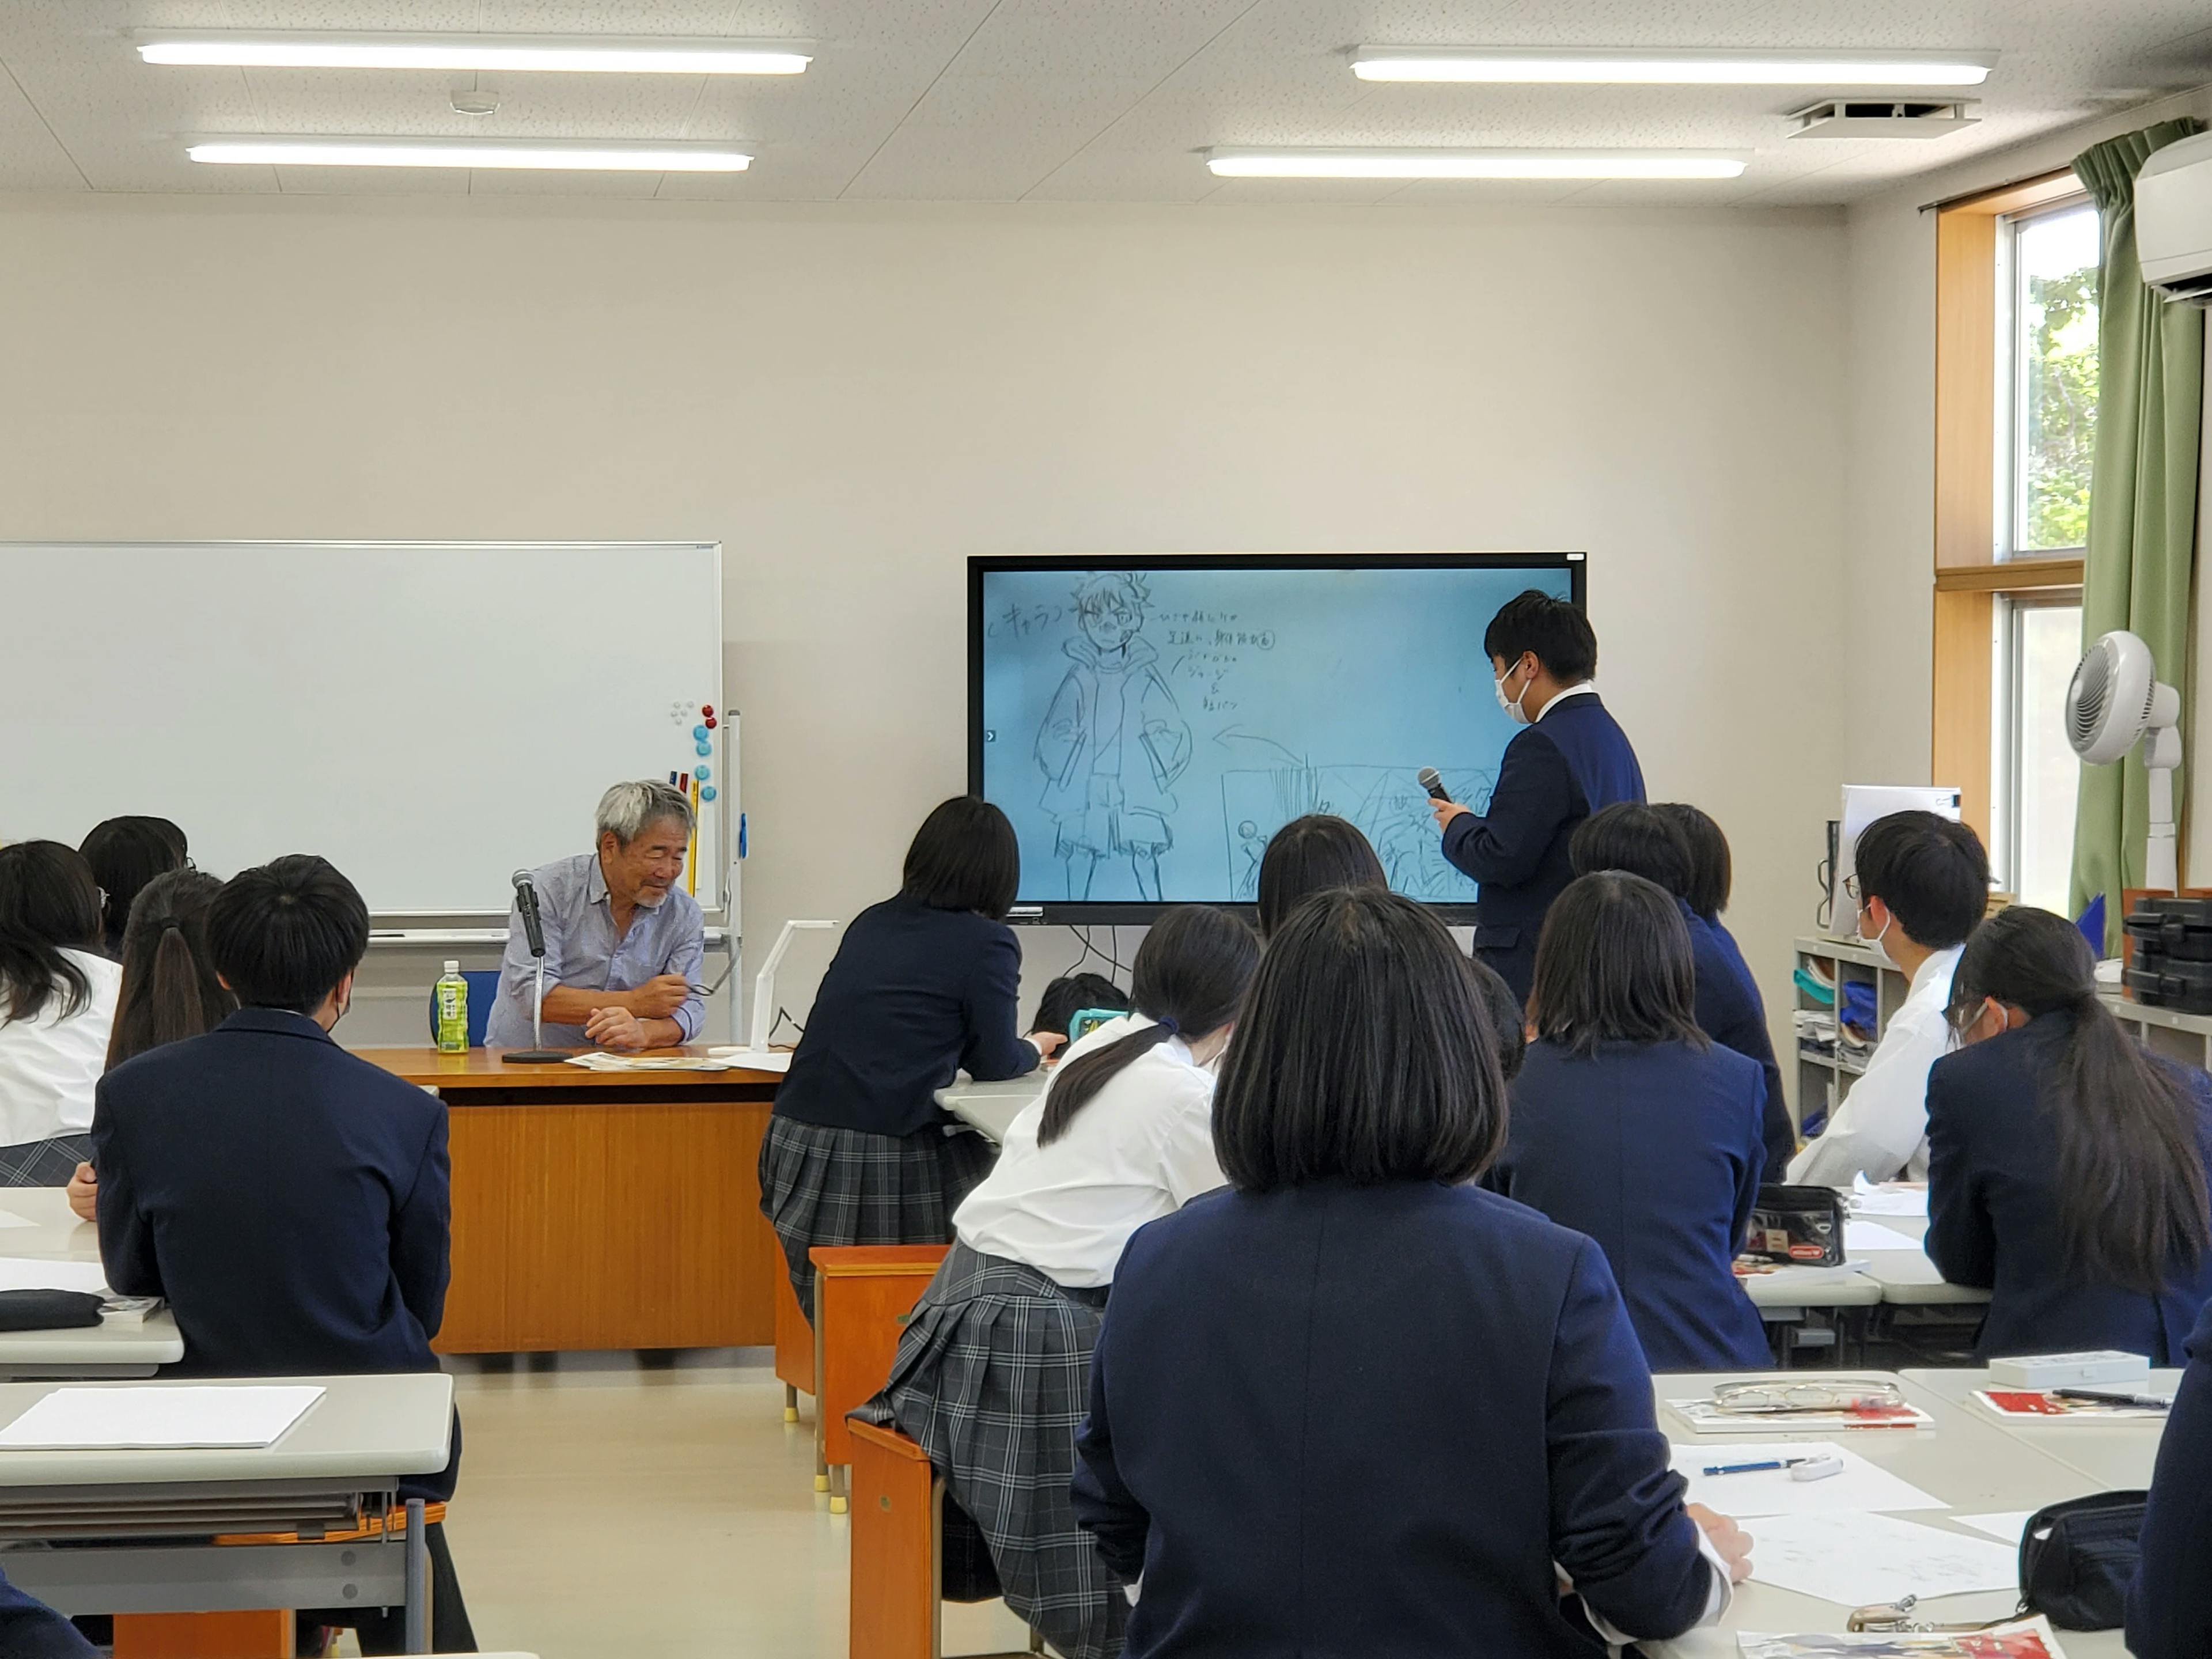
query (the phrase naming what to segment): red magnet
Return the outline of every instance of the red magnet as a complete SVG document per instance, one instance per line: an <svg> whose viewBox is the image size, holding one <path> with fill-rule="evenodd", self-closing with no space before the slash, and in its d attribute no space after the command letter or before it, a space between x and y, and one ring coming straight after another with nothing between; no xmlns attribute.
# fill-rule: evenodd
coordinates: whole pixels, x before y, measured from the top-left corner
<svg viewBox="0 0 2212 1659"><path fill-rule="evenodd" d="M710 704L702 706L702 714L707 716L712 716L714 713L714 706Z"/></svg>
<svg viewBox="0 0 2212 1659"><path fill-rule="evenodd" d="M718 720L714 716L710 716L705 720L705 724L709 730L715 729L718 724Z"/></svg>

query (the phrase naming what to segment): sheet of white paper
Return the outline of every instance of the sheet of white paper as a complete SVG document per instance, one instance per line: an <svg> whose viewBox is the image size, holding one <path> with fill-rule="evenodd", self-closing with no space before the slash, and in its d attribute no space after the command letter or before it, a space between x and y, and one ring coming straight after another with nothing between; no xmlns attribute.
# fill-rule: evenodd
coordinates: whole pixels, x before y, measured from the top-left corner
<svg viewBox="0 0 2212 1659"><path fill-rule="evenodd" d="M1950 1517L1952 1521L2016 1547L2024 1534L2032 1511L2001 1512L1972 1516L1954 1514Z"/></svg>
<svg viewBox="0 0 2212 1659"><path fill-rule="evenodd" d="M0 1256L0 1291L22 1289L57 1289L106 1294L108 1289L101 1263Z"/></svg>
<svg viewBox="0 0 2212 1659"><path fill-rule="evenodd" d="M1753 1579L1847 1607L1913 1595L1923 1599L1956 1594L2016 1589L2018 1583L2018 1552L2002 1546L1879 1514L1828 1513L1771 1516L1753 1528Z"/></svg>
<svg viewBox="0 0 2212 1659"><path fill-rule="evenodd" d="M61 1388L43 1397L0 1432L0 1449L88 1449L204 1447L263 1448L280 1438L325 1392L320 1386L218 1385L186 1387Z"/></svg>
<svg viewBox="0 0 2212 1659"><path fill-rule="evenodd" d="M7 1211L0 1211L0 1230L16 1228L34 1228L38 1224L27 1218Z"/></svg>
<svg viewBox="0 0 2212 1659"><path fill-rule="evenodd" d="M1921 1242L1913 1237L1876 1222L1847 1218L1845 1249L1853 1254L1873 1251L1903 1250L1917 1251L1923 1249Z"/></svg>
<svg viewBox="0 0 2212 1659"><path fill-rule="evenodd" d="M787 1073L793 1054L790 1050L759 1050L743 1048L715 1047L708 1051L713 1057L731 1061L741 1068L780 1074Z"/></svg>
<svg viewBox="0 0 2212 1659"><path fill-rule="evenodd" d="M1854 1185L1849 1200L1850 1211L1856 1215L1911 1217L1925 1218L1928 1212L1928 1188L1923 1185L1879 1185L1868 1182L1863 1174L1854 1176Z"/></svg>
<svg viewBox="0 0 2212 1659"><path fill-rule="evenodd" d="M1689 1480L1688 1501L1703 1504L1733 1517L1802 1515L1846 1511L1938 1510L1948 1507L1943 1500L1902 1480L1835 1442L1797 1441L1777 1443L1674 1444L1672 1466ZM1838 1455L1845 1464L1842 1474L1815 1481L1794 1481L1784 1468L1711 1477L1702 1473L1708 1467L1825 1455Z"/></svg>
<svg viewBox="0 0 2212 1659"><path fill-rule="evenodd" d="M1923 1409L1907 1405L1892 1414L1855 1416L1844 1412L1794 1413L1785 1416L1729 1414L1710 1400L1668 1400L1667 1404L1700 1434L1771 1434L1781 1428L1801 1433L1825 1433L1885 1428L1917 1429L1933 1427L1934 1419Z"/></svg>

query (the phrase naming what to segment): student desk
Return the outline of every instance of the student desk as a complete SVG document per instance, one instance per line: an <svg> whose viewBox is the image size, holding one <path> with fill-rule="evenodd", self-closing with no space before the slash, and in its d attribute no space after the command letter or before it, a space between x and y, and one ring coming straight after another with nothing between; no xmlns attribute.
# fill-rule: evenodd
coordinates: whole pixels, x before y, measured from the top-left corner
<svg viewBox="0 0 2212 1659"><path fill-rule="evenodd" d="M360 1057L438 1094L448 1105L453 1172L453 1280L437 1349L459 1352L769 1346L775 1337L774 1281L785 1267L774 1232L761 1212L757 1165L780 1075L745 1070L630 1073L563 1065L503 1066L495 1049L447 1054L434 1048L363 1048Z"/></svg>
<svg viewBox="0 0 2212 1659"><path fill-rule="evenodd" d="M1654 1378L1659 1428L1674 1443L1723 1452L1732 1442L1833 1440L1947 1502L1952 1513L1975 1514L2034 1510L2051 1502L2102 1490L2102 1484L2069 1462L2021 1442L1992 1420L1935 1390L1905 1381L1905 1395L1936 1420L1926 1430L1789 1431L1778 1427L1753 1435L1697 1434L1666 1402L1705 1397L1717 1382L1760 1379L1757 1373L1668 1375ZM1642 1644L1656 1659L1735 1659L1736 1632L1796 1633L1842 1631L1850 1608L1753 1582L1737 1586L1730 1611L1718 1630L1694 1632L1674 1643ZM1942 1620L1997 1618L2017 1604L2010 1593L1943 1598L1927 1606L1928 1617ZM2119 1631L2089 1634L2064 1632L2060 1639L2071 1659L2119 1659L2125 1650ZM1952 1522L1947 1510L1902 1511L1899 1518L1984 1538ZM1792 1381L1811 1381L1825 1375L1898 1380L1892 1373L1854 1369L1838 1373L1800 1372ZM1740 1522L1753 1537L1755 1564L1759 1522L1754 1516ZM1972 1373L1911 1373L1909 1377Z"/></svg>
<svg viewBox="0 0 2212 1659"><path fill-rule="evenodd" d="M441 1470L448 1459L453 1393L450 1376L429 1374L280 1379L319 1384L328 1391L282 1439L267 1449L0 1452L0 1539L15 1545L79 1541L76 1548L11 1548L0 1559L15 1584L67 1613L211 1612L287 1607L407 1605L409 1542L218 1545L217 1535L334 1531L393 1506L399 1478ZM0 1385L0 1424L12 1421L59 1384L49 1382Z"/></svg>
<svg viewBox="0 0 2212 1659"><path fill-rule="evenodd" d="M1989 1291L1951 1284L1943 1279L1923 1249L1892 1249L1852 1253L1867 1262L1869 1273L1881 1285L1883 1303L1889 1305L1985 1305L1991 1297ZM1923 1239L1929 1224L1926 1217L1868 1216L1860 1218L1917 1239Z"/></svg>
<svg viewBox="0 0 2212 1659"><path fill-rule="evenodd" d="M2133 1419L2108 1422L2014 1420L1998 1419L1972 1397L1974 1390L1990 1387L1987 1370L1911 1369L1900 1373L1914 1401L1932 1411L1936 1400L1990 1425L2017 1443L2073 1468L2094 1482L2096 1490L2148 1488L2165 1424L2164 1419ZM2179 1368L2152 1370L2146 1383L2112 1386L2172 1398L2184 1375Z"/></svg>
<svg viewBox="0 0 2212 1659"><path fill-rule="evenodd" d="M1019 1114L1042 1096L1051 1074L1042 1067L1018 1079L978 1083L963 1077L935 1094L938 1103L953 1115L971 1125L995 1144L1002 1144L1008 1127Z"/></svg>
<svg viewBox="0 0 2212 1659"><path fill-rule="evenodd" d="M0 1333L0 1380L40 1378L143 1378L183 1358L184 1346L172 1314L164 1307L138 1324L109 1324L70 1330ZM64 1188L0 1188L0 1212L33 1224L29 1226L0 1225L0 1255L97 1263L100 1259L96 1228L78 1219L68 1206Z"/></svg>

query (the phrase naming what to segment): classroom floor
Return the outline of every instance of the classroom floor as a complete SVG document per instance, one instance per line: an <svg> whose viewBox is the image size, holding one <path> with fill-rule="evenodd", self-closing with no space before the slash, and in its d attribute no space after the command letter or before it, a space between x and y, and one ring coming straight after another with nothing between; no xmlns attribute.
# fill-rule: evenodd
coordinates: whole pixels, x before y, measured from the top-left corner
<svg viewBox="0 0 2212 1659"><path fill-rule="evenodd" d="M684 1354L665 1365L622 1353L453 1360L465 1455L447 1532L481 1646L534 1652L547 1659L847 1659L848 1526L812 1490L812 1401L802 1400L802 1423L787 1425L766 1349ZM1000 1603L945 1608L946 1655L1019 1651L1027 1631Z"/></svg>

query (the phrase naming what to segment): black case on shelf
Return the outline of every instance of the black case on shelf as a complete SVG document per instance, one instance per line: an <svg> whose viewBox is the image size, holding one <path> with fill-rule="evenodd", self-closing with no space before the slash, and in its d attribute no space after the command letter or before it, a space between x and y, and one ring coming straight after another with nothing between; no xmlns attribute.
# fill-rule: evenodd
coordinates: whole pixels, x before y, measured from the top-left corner
<svg viewBox="0 0 2212 1659"><path fill-rule="evenodd" d="M2212 1014L2212 963L2161 957L2155 952L2144 951L2139 946L2133 963L2124 972L2124 982L2132 1000L2141 1004L2197 1015Z"/></svg>
<svg viewBox="0 0 2212 1659"><path fill-rule="evenodd" d="M2124 927L2139 959L2148 953L2174 961L2212 963L2212 898L2156 896L2147 896L2137 899L2134 910L2124 919Z"/></svg>

